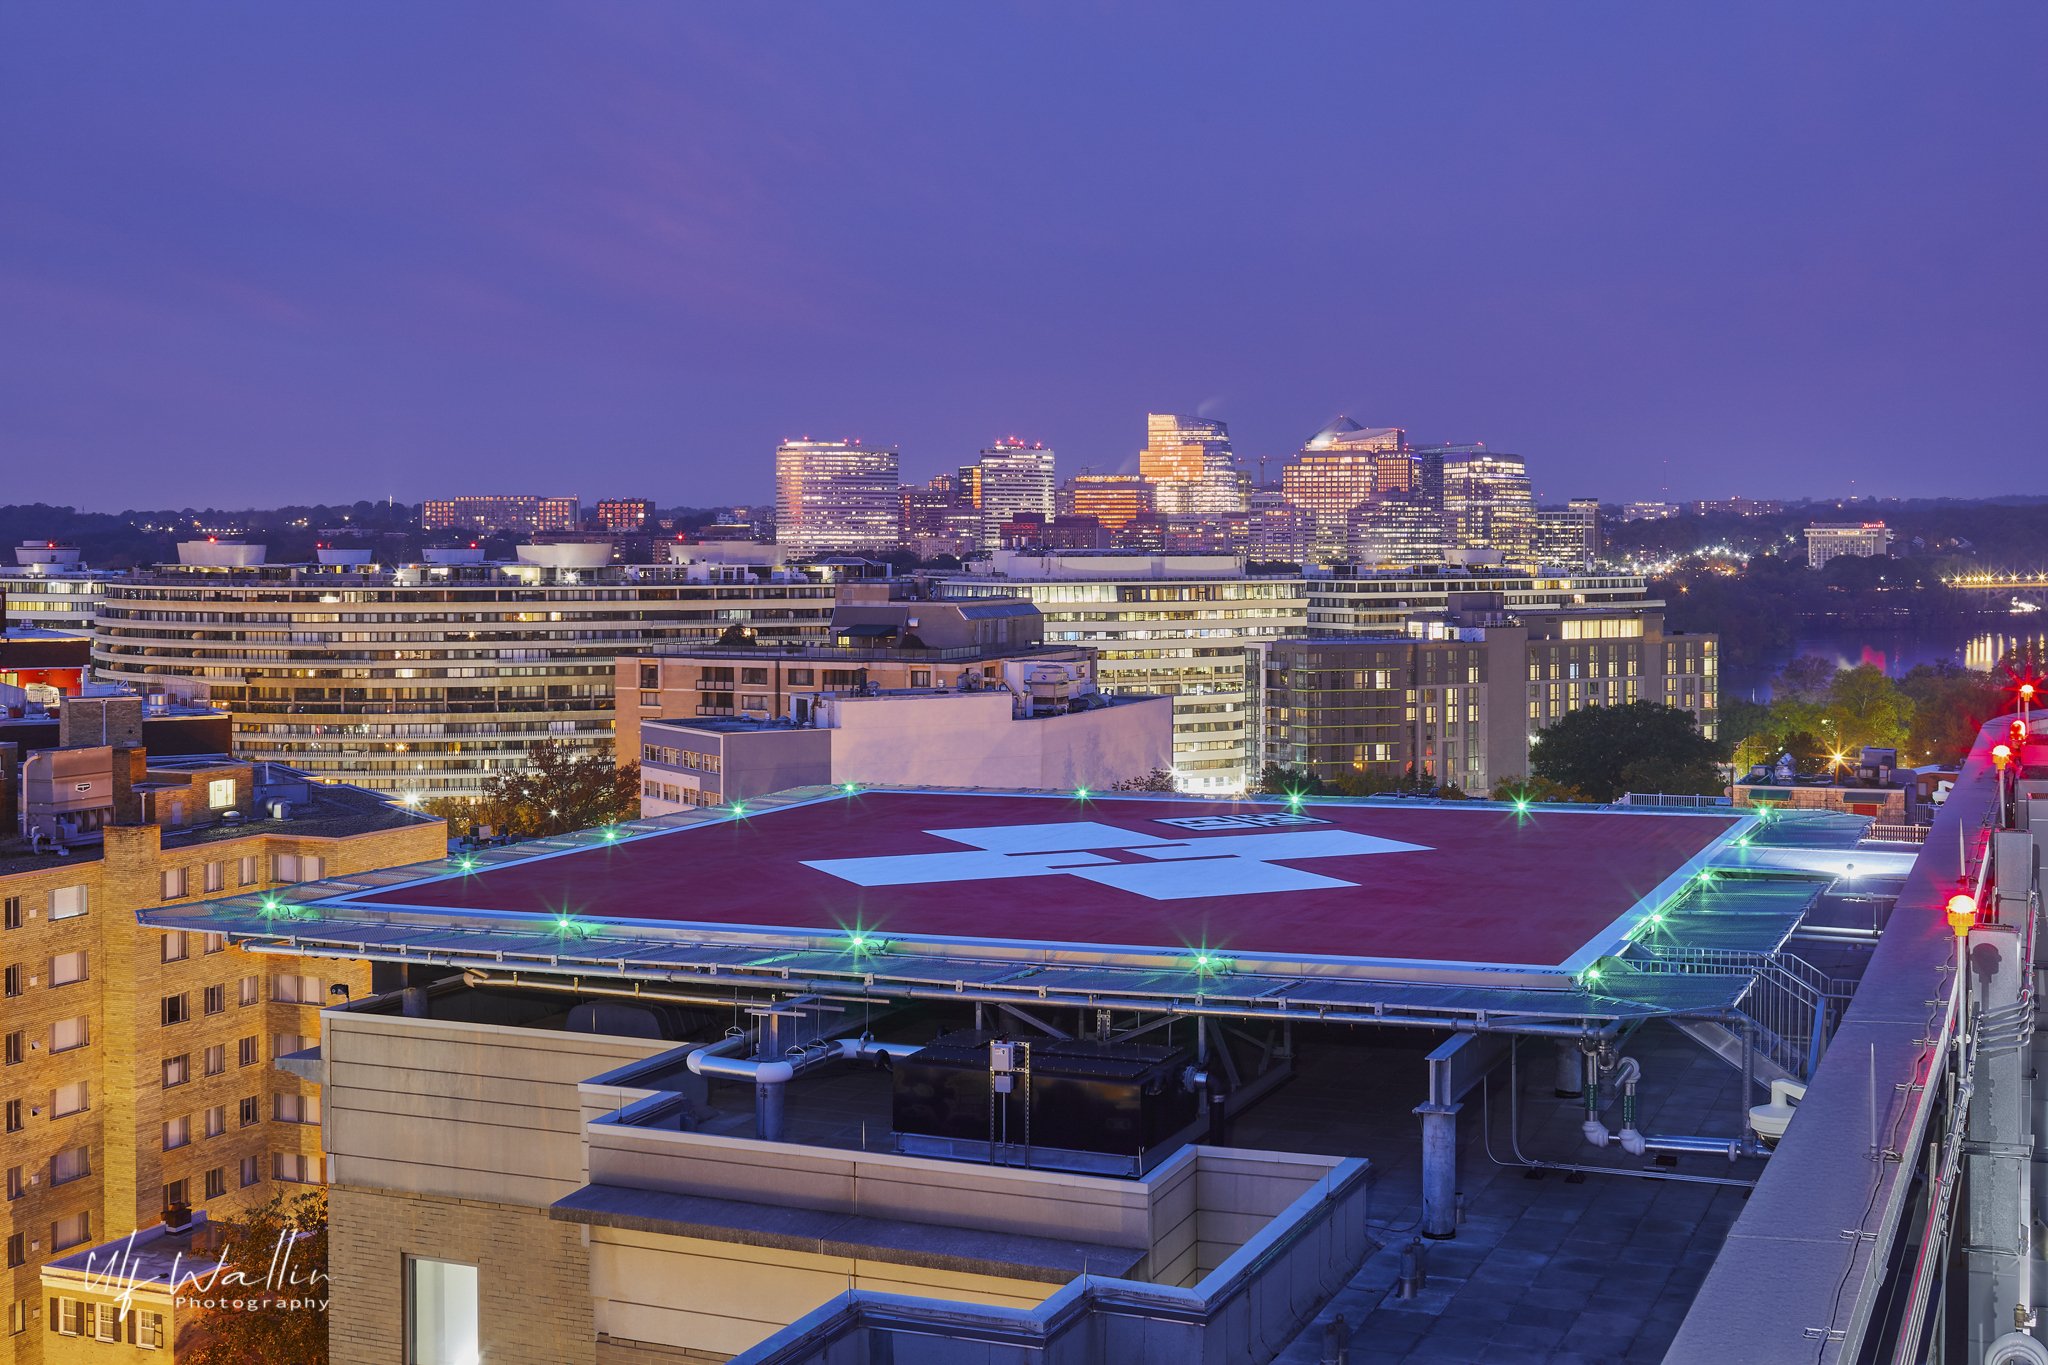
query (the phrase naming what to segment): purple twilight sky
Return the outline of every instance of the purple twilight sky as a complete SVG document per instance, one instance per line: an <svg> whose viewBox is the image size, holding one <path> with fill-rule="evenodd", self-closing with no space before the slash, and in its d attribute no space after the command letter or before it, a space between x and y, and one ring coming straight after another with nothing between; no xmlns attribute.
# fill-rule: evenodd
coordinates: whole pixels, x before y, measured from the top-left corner
<svg viewBox="0 0 2048 1365"><path fill-rule="evenodd" d="M845 435L902 446L905 477L923 478L1009 432L1054 445L1062 473L1132 467L1148 408L1228 419L1241 454L1285 454L1332 415L1523 452L1543 498L1875 493L1973 495L2042 489L2048 202L2048 8L2014 5L1288 5L463 3L12 5L0 10L0 502L51 500L104 509L534 490L700 504L764 497L778 437Z"/></svg>

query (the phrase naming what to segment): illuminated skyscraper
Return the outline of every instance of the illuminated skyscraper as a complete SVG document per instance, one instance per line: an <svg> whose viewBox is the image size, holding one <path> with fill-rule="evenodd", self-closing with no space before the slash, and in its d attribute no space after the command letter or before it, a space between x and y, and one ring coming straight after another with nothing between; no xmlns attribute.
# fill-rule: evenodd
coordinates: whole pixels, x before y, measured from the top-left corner
<svg viewBox="0 0 2048 1365"><path fill-rule="evenodd" d="M1480 444L1432 448L1442 455L1442 511L1452 548L1499 551L1510 566L1531 567L1534 561L1533 546L1536 516L1530 482L1521 456L1490 451Z"/></svg>
<svg viewBox="0 0 2048 1365"><path fill-rule="evenodd" d="M896 548L901 512L898 477L899 456L894 448L867 448L857 441L785 441L776 451L777 541L790 555L888 553Z"/></svg>
<svg viewBox="0 0 2048 1365"><path fill-rule="evenodd" d="M982 548L994 549L1000 543L1000 527L1020 514L1035 514L1048 519L1054 515L1054 452L1047 447L1010 438L983 450L975 467L975 503L981 512L980 537Z"/></svg>
<svg viewBox="0 0 2048 1365"><path fill-rule="evenodd" d="M1349 551L1352 559L1361 569L1412 568L1444 562L1447 538L1441 510L1418 491L1386 493L1353 512L1349 525Z"/></svg>
<svg viewBox="0 0 2048 1365"><path fill-rule="evenodd" d="M1212 515L1247 510L1245 482L1234 462L1226 424L1185 415L1153 413L1147 414L1147 445L1140 455L1140 473L1155 485L1155 501L1158 512L1175 515Z"/></svg>
<svg viewBox="0 0 2048 1365"><path fill-rule="evenodd" d="M1598 499L1571 499L1565 509L1546 509L1538 511L1533 549L1536 558L1542 566L1588 568L1596 561L1600 550Z"/></svg>
<svg viewBox="0 0 2048 1365"><path fill-rule="evenodd" d="M1309 552L1311 557L1327 563L1345 555L1349 526L1354 513L1370 501L1378 490L1382 463L1400 455L1405 437L1400 428L1365 428L1342 416L1314 435L1283 471L1282 486L1284 501L1308 514L1313 522ZM1402 487L1411 482L1402 466Z"/></svg>

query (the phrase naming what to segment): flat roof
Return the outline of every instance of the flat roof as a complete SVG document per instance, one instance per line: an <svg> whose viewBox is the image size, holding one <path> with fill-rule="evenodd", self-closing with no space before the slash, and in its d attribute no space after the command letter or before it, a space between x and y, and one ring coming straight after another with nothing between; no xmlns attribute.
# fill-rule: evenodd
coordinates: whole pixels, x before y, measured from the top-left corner
<svg viewBox="0 0 2048 1365"><path fill-rule="evenodd" d="M819 797L500 864L322 900L322 905L390 912L401 908L554 922L560 917L686 927L722 936L863 933L887 940L1057 949L1088 957L1124 952L1205 950L1234 959L1489 967L1570 973L1614 950L1755 818L1744 814L1507 807L1493 804L1223 802L1169 797L870 790Z"/></svg>

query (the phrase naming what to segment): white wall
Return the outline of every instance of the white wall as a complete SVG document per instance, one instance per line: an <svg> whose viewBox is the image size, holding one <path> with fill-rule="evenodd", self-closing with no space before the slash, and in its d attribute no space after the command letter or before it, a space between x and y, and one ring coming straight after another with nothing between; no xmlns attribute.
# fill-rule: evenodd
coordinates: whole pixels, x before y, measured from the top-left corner
<svg viewBox="0 0 2048 1365"><path fill-rule="evenodd" d="M1063 790L1081 787L1102 788L1173 766L1173 711L1170 697L1127 699L1103 709L1031 719L1013 719L1011 694L1007 692L836 699L836 727L832 732L832 782L877 785L1011 787Z"/></svg>

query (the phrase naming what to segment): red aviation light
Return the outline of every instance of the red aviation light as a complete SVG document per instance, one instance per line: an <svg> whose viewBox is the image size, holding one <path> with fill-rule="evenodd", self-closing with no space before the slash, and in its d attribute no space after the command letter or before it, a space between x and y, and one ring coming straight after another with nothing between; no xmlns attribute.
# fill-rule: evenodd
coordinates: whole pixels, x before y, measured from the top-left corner
<svg viewBox="0 0 2048 1365"><path fill-rule="evenodd" d="M1967 935L1976 918L1977 906L1973 897L1967 894L1957 894L1947 902L1946 915L1950 927L1959 938Z"/></svg>
<svg viewBox="0 0 2048 1365"><path fill-rule="evenodd" d="M1997 769L2002 772L2012 760L2013 750L2007 745L2002 743L1995 746L1991 752L1992 757Z"/></svg>

